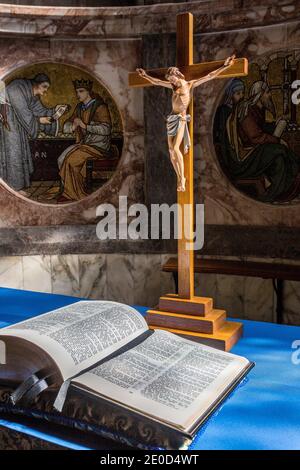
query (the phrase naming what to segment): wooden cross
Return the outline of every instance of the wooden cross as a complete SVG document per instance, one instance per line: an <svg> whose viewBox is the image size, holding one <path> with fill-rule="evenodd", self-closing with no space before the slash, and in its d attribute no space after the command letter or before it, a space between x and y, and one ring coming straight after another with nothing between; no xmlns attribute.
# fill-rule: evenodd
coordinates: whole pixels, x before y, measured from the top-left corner
<svg viewBox="0 0 300 470"><path fill-rule="evenodd" d="M194 250L186 250L186 244L191 243L194 226L194 219L193 206L194 202L193 173L193 100L191 100L188 111L191 116L189 124L189 129L191 140L191 146L188 153L184 157L184 163L186 183L186 190L183 192L178 192L178 204L182 207L182 220L178 222L181 225L183 236L178 239L178 296L182 299L194 299ZM217 69L223 65L225 61L216 61L193 64L193 16L190 12L177 15L177 66L184 75L186 81L198 79ZM228 78L248 75L248 61L244 58L239 59L235 59L234 64L220 74L217 78ZM154 86L136 72L129 73L129 85L132 87L143 87ZM168 68L161 68L157 69L147 70L148 75L164 80ZM183 218L185 204L189 209L188 217ZM184 229L187 224L188 230Z"/></svg>

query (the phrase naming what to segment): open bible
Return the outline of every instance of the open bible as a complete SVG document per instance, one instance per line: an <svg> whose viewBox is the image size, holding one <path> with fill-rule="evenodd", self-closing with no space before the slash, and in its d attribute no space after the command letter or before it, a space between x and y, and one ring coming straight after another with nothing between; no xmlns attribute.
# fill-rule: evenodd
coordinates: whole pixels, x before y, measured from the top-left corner
<svg viewBox="0 0 300 470"><path fill-rule="evenodd" d="M254 365L245 358L199 344L162 330L150 330L143 316L135 309L120 303L105 301L81 301L0 330L0 338L4 359L0 365L0 388L10 391L6 405L16 410L33 410L41 416L59 423L64 421L60 417L68 417L64 424L77 423L77 427L113 438L137 447L152 448L181 448L188 445L201 425Z"/></svg>

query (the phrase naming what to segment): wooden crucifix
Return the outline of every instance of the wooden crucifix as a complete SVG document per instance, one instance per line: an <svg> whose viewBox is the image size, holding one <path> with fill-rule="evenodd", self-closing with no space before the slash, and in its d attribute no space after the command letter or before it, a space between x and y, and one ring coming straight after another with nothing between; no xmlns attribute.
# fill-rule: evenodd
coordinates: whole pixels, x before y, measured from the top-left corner
<svg viewBox="0 0 300 470"><path fill-rule="evenodd" d="M139 69L129 74L129 85L133 87L143 87L155 85L168 87L174 91L172 99L173 111L167 120L167 130L170 155L172 160L172 153L170 135L178 135L181 129L181 138L180 152L183 157L184 164L181 169L185 172L180 172L180 161L173 160L172 162L177 175L177 197L178 203L182 209L181 214L182 220L178 220L183 236L178 239L178 296L170 296L170 301L160 298L160 309L172 311L178 311L171 300L176 300L176 304L182 300L184 305L191 309L193 303L201 303L200 310L204 308L202 302L206 299L194 297L194 251L186 248L187 244L191 244L194 227L194 215L193 206L194 202L193 173L193 103L192 92L194 87L214 78L228 78L248 75L248 62L246 58L237 59L233 56L224 61L208 62L193 64L193 16L190 12L177 15L177 67L154 69L146 71ZM176 94L186 91L185 96L181 96L181 104L186 104L187 112L178 105ZM188 130L186 137L184 130ZM180 125L181 120L186 121ZM184 137L188 138L188 143ZM187 103L183 102L188 99Z"/></svg>

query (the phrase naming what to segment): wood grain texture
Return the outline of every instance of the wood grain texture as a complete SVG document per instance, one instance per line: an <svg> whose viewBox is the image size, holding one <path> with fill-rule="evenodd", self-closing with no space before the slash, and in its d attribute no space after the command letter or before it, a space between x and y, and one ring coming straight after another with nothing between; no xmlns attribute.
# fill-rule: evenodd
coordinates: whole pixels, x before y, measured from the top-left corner
<svg viewBox="0 0 300 470"><path fill-rule="evenodd" d="M213 334L224 325L226 318L226 313L224 310L214 309L209 314L204 317L192 315L181 314L162 312L159 310L152 309L147 311L146 320L149 326L154 326L172 328L202 333Z"/></svg>
<svg viewBox="0 0 300 470"><path fill-rule="evenodd" d="M178 291L179 297L190 299L194 297L194 253L192 249L186 249L190 245L193 238L194 216L194 190L193 177L194 173L193 150L193 98L192 98L187 112L192 116L188 125L191 141L191 145L187 154L184 155L184 146L182 141L181 147L181 151L184 156L184 170L186 181L186 191L177 193L177 202L181 208L181 214L178 218L179 225L182 229L182 236L178 238ZM189 13L185 13L177 16L177 43L176 48L177 54L177 58L176 62L178 67L193 65L193 15Z"/></svg>
<svg viewBox="0 0 300 470"><path fill-rule="evenodd" d="M234 322L226 322L216 333L212 334L200 333L171 328L161 327L160 325L159 329L166 330L190 340L198 342L221 350L228 351L232 348L241 337L243 332L243 327L242 323ZM151 327L151 329L156 329L156 327Z"/></svg>
<svg viewBox="0 0 300 470"><path fill-rule="evenodd" d="M213 299L208 297L203 297L195 296L191 298L187 299L182 298L177 294L169 294L160 297L159 302L159 308L161 311L168 312L178 313L191 315L204 316L208 315L213 309Z"/></svg>
<svg viewBox="0 0 300 470"><path fill-rule="evenodd" d="M191 80L202 77L223 65L225 58L222 60L179 66L177 62L177 65L180 70L184 75L186 80ZM234 77L240 77L248 75L248 60L245 58L235 59L234 64L228 69L227 69L215 78L220 79ZM141 87L154 86L142 77L136 72L129 72L129 87ZM169 68L155 68L153 69L147 69L147 73L155 78L157 78L165 80L165 75L168 69Z"/></svg>
<svg viewBox="0 0 300 470"><path fill-rule="evenodd" d="M294 264L261 262L243 261L211 259L199 259L195 258L194 265L194 269L196 273L224 274L241 276L258 277L266 279L278 279L296 281L300 281L300 267ZM172 256L163 266L163 271L170 272L176 272L178 269L178 259Z"/></svg>

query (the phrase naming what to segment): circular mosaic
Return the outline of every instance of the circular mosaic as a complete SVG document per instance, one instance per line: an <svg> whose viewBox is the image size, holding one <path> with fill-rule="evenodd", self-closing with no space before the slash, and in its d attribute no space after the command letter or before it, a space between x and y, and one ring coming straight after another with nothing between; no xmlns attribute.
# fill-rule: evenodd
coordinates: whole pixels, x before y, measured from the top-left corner
<svg viewBox="0 0 300 470"><path fill-rule="evenodd" d="M115 102L109 92L100 81L81 68L61 63L41 62L20 68L4 78L0 84L0 176L10 187L24 196L41 203L62 204L80 200L97 190L110 179L116 170L122 152L123 140L123 130L121 117Z"/></svg>
<svg viewBox="0 0 300 470"><path fill-rule="evenodd" d="M220 101L214 117L213 141L218 159L223 171L237 189L250 197L263 202L274 204L293 204L300 201L300 106L293 102L292 96L294 92L293 83L300 78L300 59L296 52L287 55L277 54L264 58L259 58L256 63L250 64L249 75L243 79L235 78L229 82Z"/></svg>

